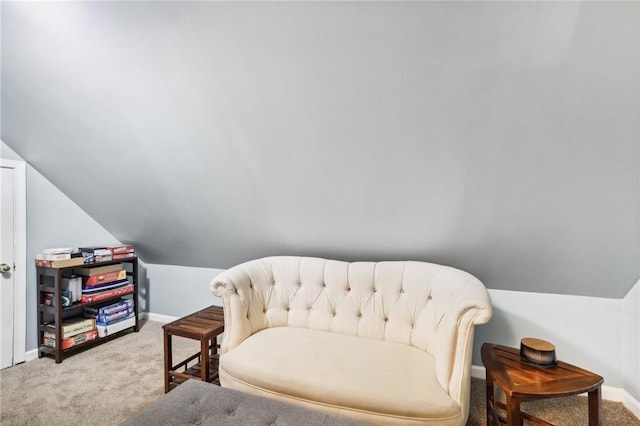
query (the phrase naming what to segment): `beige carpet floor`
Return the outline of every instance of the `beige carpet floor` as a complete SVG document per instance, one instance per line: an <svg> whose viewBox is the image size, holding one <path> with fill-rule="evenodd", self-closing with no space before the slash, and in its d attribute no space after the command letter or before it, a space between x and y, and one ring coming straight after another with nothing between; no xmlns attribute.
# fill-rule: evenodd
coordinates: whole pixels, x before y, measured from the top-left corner
<svg viewBox="0 0 640 426"><path fill-rule="evenodd" d="M50 358L38 359L0 371L0 424L6 426L45 425L49 426L100 425L118 425L127 418L163 394L163 348L161 323L146 322L139 333L131 333L65 359L61 364L57 364ZM524 406L526 410L558 425L587 425L587 402L585 397L569 397L529 403ZM603 401L604 425L627 426L640 426L640 421L620 403ZM472 406L468 425L485 425L484 396L484 380L472 379ZM198 344L190 339L174 338L174 353L175 359L197 352Z"/></svg>

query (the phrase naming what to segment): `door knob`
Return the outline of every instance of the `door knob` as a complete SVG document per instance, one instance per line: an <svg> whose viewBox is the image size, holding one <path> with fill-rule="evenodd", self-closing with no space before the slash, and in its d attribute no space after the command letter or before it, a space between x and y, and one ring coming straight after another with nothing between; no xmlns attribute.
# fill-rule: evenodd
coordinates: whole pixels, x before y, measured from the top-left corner
<svg viewBox="0 0 640 426"><path fill-rule="evenodd" d="M1 264L0 265L0 273L6 273L10 271L11 271L12 267L10 265L3 263Z"/></svg>

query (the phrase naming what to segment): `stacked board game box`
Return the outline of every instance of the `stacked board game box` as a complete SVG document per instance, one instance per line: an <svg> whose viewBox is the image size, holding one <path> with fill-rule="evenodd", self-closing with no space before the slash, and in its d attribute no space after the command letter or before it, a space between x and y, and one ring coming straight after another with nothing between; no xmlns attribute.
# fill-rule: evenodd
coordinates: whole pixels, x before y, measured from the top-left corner
<svg viewBox="0 0 640 426"><path fill-rule="evenodd" d="M114 303L103 304L101 305L84 308L84 316L95 320L100 323L108 323L129 317L134 313L134 302L131 298Z"/></svg>
<svg viewBox="0 0 640 426"><path fill-rule="evenodd" d="M64 320L61 325L61 334L62 348L67 349L82 343L96 339L98 336L98 332L96 328L96 323L95 319L89 318L73 318L68 320ZM55 324L47 324L43 337L43 344L52 347L56 347L57 342L55 332Z"/></svg>
<svg viewBox="0 0 640 426"><path fill-rule="evenodd" d="M42 267L57 268L68 267L81 265L85 262L80 252L69 252L67 253L40 253L36 254L35 262L36 266ZM47 249L51 251L55 249Z"/></svg>
<svg viewBox="0 0 640 426"><path fill-rule="evenodd" d="M73 318L66 320L62 321L61 328L61 338L67 338L83 332L90 331L95 329L95 319L87 318ZM47 324L46 327L45 336L55 337L55 324Z"/></svg>
<svg viewBox="0 0 640 426"><path fill-rule="evenodd" d="M52 248L43 250L42 253L36 254L35 259L36 266L42 267L57 268L77 266L96 263L130 258L136 256L134 245L124 244L122 245L112 245L72 248Z"/></svg>
<svg viewBox="0 0 640 426"><path fill-rule="evenodd" d="M98 330L92 330L85 332L66 338L62 339L62 349L67 349L89 341L95 340L98 336ZM45 336L43 338L43 343L45 346L56 347L56 341L55 337Z"/></svg>
<svg viewBox="0 0 640 426"><path fill-rule="evenodd" d="M135 249L133 245L108 245L104 246L81 247L77 250L82 254L84 263L86 264L116 260L124 259L132 257L135 257Z"/></svg>
<svg viewBox="0 0 640 426"><path fill-rule="evenodd" d="M82 277L82 290L81 303L87 303L98 302L133 293L134 287L127 277L127 273L122 263L116 264L93 267L75 268L74 273Z"/></svg>
<svg viewBox="0 0 640 426"><path fill-rule="evenodd" d="M88 307L84 308L84 313L85 317L90 318L96 321L96 327L99 337L105 337L133 326L135 326L136 322L134 307L134 302L131 298L114 303L106 304L100 306Z"/></svg>

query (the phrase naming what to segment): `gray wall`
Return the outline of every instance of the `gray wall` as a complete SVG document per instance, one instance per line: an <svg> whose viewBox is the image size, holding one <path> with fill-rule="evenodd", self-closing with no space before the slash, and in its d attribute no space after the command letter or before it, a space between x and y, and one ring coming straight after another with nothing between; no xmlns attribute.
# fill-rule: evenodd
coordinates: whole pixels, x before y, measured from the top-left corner
<svg viewBox="0 0 640 426"><path fill-rule="evenodd" d="M534 337L553 342L559 359L592 371L604 377L605 399L625 400L622 394L608 391L607 387L624 388L636 401L640 401L640 280L624 298L619 299L496 290L490 290L494 311L494 315L490 322L475 329L473 365L482 366L480 350L483 343L489 342L518 347L523 337ZM640 406L636 405L636 413L640 415Z"/></svg>
<svg viewBox="0 0 640 426"><path fill-rule="evenodd" d="M222 300L211 293L210 282L222 270L216 269L189 267L170 265L145 264L145 269L147 288L144 299L148 300L149 308L145 310L157 315L161 315L169 317L181 317L207 307L213 304L222 306Z"/></svg>
<svg viewBox="0 0 640 426"><path fill-rule="evenodd" d="M307 254L345 259L418 259L448 264L473 272L491 288L622 298L637 280L639 265L639 67L637 43L640 29L638 3L522 2L110 2L70 3L7 2L2 13L2 139L120 241L134 242L146 262L215 268L270 254Z"/></svg>

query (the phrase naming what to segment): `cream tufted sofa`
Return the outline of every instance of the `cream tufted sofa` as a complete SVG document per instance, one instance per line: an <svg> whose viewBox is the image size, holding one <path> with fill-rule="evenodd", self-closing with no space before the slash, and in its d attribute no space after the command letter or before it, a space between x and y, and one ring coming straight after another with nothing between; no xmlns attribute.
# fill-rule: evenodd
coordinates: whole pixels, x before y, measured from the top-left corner
<svg viewBox="0 0 640 426"><path fill-rule="evenodd" d="M251 261L234 267L215 277L211 284L212 292L224 300L225 331L222 343L219 374L222 386L277 399L375 424L414 424L465 425L468 416L470 392L470 372L474 325L486 323L493 315L490 298L483 284L470 274L454 268L423 262L347 262L305 257L271 257Z"/></svg>

